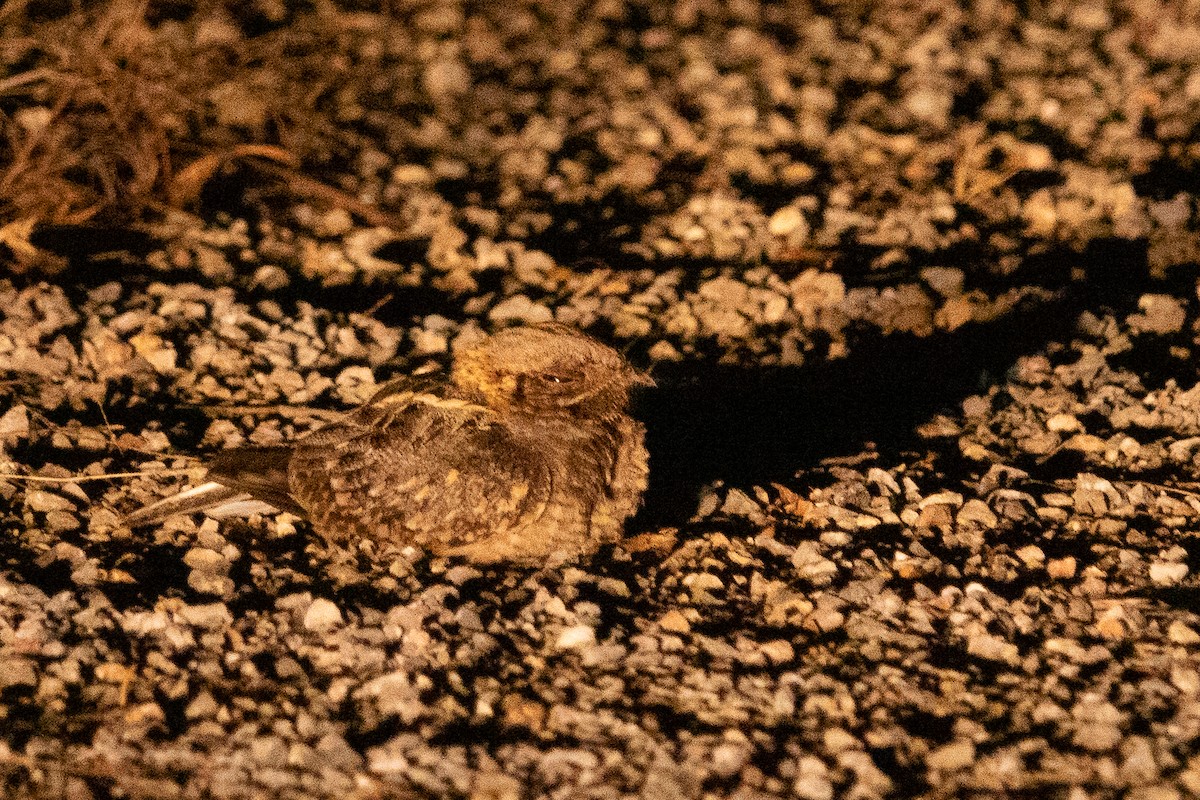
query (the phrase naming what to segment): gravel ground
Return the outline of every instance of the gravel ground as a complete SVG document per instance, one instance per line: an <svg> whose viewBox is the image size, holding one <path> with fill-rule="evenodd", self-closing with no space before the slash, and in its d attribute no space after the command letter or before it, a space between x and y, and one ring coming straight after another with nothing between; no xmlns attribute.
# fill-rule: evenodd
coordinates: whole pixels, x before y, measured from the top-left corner
<svg viewBox="0 0 1200 800"><path fill-rule="evenodd" d="M1200 429L1197 183L1200 92L1200 9L1186 2L774 4L551 3L494 10L454 3L396 3L390 17L326 5L305 12L264 4L148 7L114 27L65 9L0 9L0 57L16 78L0 84L0 116L11 143L83 120L89 157L33 181L13 168L0 175L0 250L13 275L0 283L0 584L0 793L17 798L805 798L1184 798L1200 795L1200 606L1191 558L1200 551ZM436 363L497 327L552 319L582 327L620 347L659 380L636 408L649 430L652 488L625 541L584 560L531 569L488 567L372 545L330 548L289 515L220 523L195 517L132 533L120 516L199 477L203 457L231 444L289 440L363 400L387 377ZM78 52L79 85L112 88L111 64L136 91L121 96L140 136L122 137L96 99L53 103L65 53ZM50 216L46 186L66 202L108 203L85 227ZM130 189L155 141L188 166ZM93 139L129 184L105 193L94 157Z"/></svg>

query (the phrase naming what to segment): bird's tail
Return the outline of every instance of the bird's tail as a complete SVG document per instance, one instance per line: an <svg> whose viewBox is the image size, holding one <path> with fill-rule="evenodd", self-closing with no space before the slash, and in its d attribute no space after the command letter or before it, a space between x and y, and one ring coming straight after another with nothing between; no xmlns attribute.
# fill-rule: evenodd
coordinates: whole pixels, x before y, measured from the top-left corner
<svg viewBox="0 0 1200 800"><path fill-rule="evenodd" d="M132 528L155 524L172 515L205 512L209 517L220 518L286 511L302 515L304 510L291 498L287 483L287 465L291 450L286 446L251 446L230 449L219 454L209 466L209 476L216 479L151 504L128 515L123 521Z"/></svg>
<svg viewBox="0 0 1200 800"><path fill-rule="evenodd" d="M254 499L247 492L210 481L144 507L129 514L124 521L129 527L140 527L156 524L173 515L202 512L217 519L236 516L247 516L254 513L268 513L276 510L270 504Z"/></svg>

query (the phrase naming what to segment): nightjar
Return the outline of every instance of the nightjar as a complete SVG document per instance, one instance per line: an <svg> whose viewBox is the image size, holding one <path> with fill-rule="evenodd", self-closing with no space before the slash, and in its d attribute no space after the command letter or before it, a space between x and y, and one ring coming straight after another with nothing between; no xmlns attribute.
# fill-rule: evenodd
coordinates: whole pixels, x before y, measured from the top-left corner
<svg viewBox="0 0 1200 800"><path fill-rule="evenodd" d="M319 535L338 544L366 538L383 544L414 545L437 554L460 555L479 562L536 562L556 552L583 553L620 538L624 521L635 512L648 481L648 455L644 445L644 426L627 413L631 388L653 383L610 347L559 323L506 329L457 354L448 375L402 378L387 384L368 402L339 420L286 445L237 447L218 454L208 467L208 483L136 511L125 520L131 526L153 524L172 514L208 510L215 516L274 508L308 518Z"/></svg>

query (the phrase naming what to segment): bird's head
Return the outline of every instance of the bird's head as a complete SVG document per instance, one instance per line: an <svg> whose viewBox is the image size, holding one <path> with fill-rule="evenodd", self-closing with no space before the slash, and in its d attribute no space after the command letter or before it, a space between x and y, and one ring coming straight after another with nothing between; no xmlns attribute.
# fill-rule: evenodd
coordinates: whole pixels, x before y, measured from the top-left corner
<svg viewBox="0 0 1200 800"><path fill-rule="evenodd" d="M623 411L628 403L629 391L633 386L654 384L649 377L631 367L617 351L577 330L560 324L549 323L502 330L477 345L458 354L454 361L451 378L458 388L492 409L549 415L558 414L576 417L588 417Z"/></svg>

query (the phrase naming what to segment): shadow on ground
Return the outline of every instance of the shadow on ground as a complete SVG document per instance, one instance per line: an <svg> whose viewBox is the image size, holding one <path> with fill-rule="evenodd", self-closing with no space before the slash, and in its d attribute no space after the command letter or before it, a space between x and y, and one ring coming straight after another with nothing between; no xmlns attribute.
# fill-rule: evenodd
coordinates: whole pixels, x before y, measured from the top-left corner
<svg viewBox="0 0 1200 800"><path fill-rule="evenodd" d="M1138 296L1154 288L1145 268L1145 255L1124 242L1094 247L1080 259L1088 279L1066 286L1050 301L1029 303L998 320L924 337L902 334L881 337L868 347L860 340L850 356L836 361L767 369L698 363L662 364L654 372L659 387L641 396L636 413L647 424L652 481L637 523L646 526L680 524L692 515L701 488L717 479L738 488L787 480L824 459L858 454L873 447L885 455L922 447L914 429L939 411L960 412L962 400L1001 380L1020 356L1042 350L1049 341L1070 338L1080 312L1108 307L1120 315L1135 309Z"/></svg>

